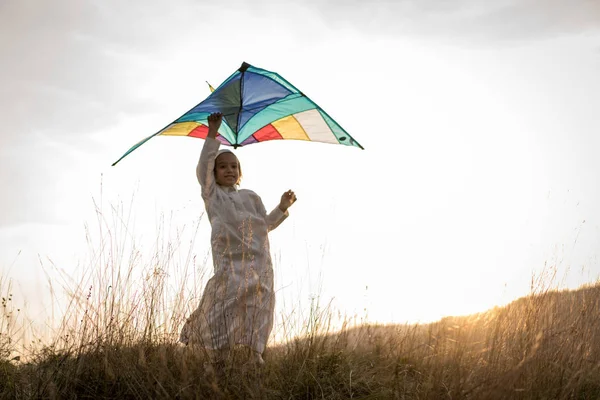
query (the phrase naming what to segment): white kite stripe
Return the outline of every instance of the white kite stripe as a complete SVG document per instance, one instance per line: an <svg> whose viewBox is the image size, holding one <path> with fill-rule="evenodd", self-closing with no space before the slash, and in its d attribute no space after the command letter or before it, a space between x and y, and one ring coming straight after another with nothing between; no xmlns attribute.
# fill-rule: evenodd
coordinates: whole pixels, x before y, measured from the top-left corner
<svg viewBox="0 0 600 400"><path fill-rule="evenodd" d="M311 141L330 143L336 144L339 143L329 127L317 109L312 109L300 113L294 114L295 119L297 120L304 130Z"/></svg>

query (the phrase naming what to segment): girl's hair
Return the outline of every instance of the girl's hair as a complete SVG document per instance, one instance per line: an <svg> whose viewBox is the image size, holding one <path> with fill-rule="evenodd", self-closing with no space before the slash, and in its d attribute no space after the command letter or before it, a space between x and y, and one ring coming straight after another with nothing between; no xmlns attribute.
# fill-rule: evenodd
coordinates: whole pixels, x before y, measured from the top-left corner
<svg viewBox="0 0 600 400"><path fill-rule="evenodd" d="M240 161L234 153L228 150L226 150L224 151L219 152L215 158L213 173L214 174L216 175L216 170L217 164L216 162L219 156L225 153L229 153L233 154L236 158L237 160L239 176L237 181L234 185L239 186L243 176Z"/></svg>

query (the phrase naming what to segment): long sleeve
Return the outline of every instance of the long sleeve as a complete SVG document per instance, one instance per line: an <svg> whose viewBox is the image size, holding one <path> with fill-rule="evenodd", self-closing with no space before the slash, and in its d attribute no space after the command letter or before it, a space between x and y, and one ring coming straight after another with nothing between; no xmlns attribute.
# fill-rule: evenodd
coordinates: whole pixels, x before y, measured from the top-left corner
<svg viewBox="0 0 600 400"><path fill-rule="evenodd" d="M197 178L202 188L202 197L206 200L211 197L215 190L216 183L214 177L214 169L216 156L220 146L220 142L218 140L210 138L206 138L202 149L196 171Z"/></svg>
<svg viewBox="0 0 600 400"><path fill-rule="evenodd" d="M268 228L269 231L273 230L279 226L289 215L289 213L287 210L284 212L279 209L279 207L275 207L266 217Z"/></svg>
<svg viewBox="0 0 600 400"><path fill-rule="evenodd" d="M266 222L268 231L271 231L278 227L289 215L288 211L284 212L279 209L279 207L275 207L268 215L266 210L261 198L257 195L256 195L258 206L260 212Z"/></svg>

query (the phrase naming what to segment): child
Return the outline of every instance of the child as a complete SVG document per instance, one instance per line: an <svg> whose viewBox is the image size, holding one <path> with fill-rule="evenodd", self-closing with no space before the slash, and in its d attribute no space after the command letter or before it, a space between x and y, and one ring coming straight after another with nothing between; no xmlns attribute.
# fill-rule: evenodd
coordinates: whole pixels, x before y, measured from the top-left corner
<svg viewBox="0 0 600 400"><path fill-rule="evenodd" d="M274 303L273 271L267 232L276 228L288 215L288 208L297 200L294 192L290 190L283 194L279 205L268 215L261 199L254 191L237 188L241 177L241 168L236 156L228 150L219 151L220 143L215 137L223 119L221 113L213 113L208 118L209 132L203 146L196 172L207 213L212 228L211 241L214 270L214 276L208 281L198 308L187 320L181 332L180 341L187 344L197 344L212 350L228 350L237 345L243 345L252 349L253 362L263 364L262 354L273 326Z"/></svg>

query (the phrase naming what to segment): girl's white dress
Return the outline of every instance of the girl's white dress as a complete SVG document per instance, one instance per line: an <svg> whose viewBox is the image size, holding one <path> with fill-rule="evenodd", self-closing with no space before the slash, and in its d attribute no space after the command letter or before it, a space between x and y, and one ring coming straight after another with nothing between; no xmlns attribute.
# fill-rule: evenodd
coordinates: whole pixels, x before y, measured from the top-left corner
<svg viewBox="0 0 600 400"><path fill-rule="evenodd" d="M267 214L261 199L254 191L221 186L216 183L214 177L215 160L221 143L217 139L206 138L197 167L197 174L208 217L212 227L211 240L214 274L207 284L198 307L187 320L181 332L180 341L187 344L196 344L209 349L220 349L240 344L247 345L259 353L263 352L273 326L273 317L275 304L272 262L269 247L268 232L276 227L288 216L288 212L283 212L277 207L271 213Z"/></svg>

